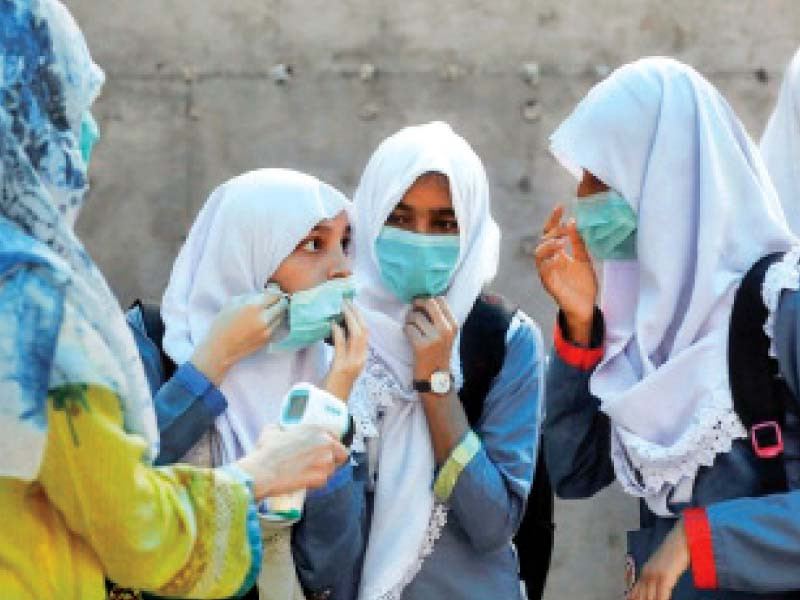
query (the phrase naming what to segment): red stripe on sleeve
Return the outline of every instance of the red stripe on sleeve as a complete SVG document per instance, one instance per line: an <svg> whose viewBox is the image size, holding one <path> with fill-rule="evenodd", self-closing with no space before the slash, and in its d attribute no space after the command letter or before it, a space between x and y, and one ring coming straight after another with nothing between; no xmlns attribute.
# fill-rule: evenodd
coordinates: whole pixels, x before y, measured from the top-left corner
<svg viewBox="0 0 800 600"><path fill-rule="evenodd" d="M602 347L594 348L586 348L574 345L565 339L558 323L556 323L554 335L554 346L559 357L571 366L588 371L595 367L600 361L603 355L603 351Z"/></svg>
<svg viewBox="0 0 800 600"><path fill-rule="evenodd" d="M692 508L683 511L683 520L690 553L691 565L695 587L699 589L716 589L718 585L713 550L713 545L710 526L705 508Z"/></svg>

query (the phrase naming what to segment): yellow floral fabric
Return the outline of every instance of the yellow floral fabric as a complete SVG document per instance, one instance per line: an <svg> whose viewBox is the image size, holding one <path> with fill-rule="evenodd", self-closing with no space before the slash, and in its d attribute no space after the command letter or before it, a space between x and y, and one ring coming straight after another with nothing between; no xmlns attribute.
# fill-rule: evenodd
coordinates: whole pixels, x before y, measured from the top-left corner
<svg viewBox="0 0 800 600"><path fill-rule="evenodd" d="M239 591L250 572L253 554L248 536L248 520L253 499L247 485L232 473L181 466L153 468L142 461L145 445L142 438L124 433L119 399L109 389L97 386L69 384L52 390L49 394L47 444L38 479L30 484L13 478L0 478L0 514L4 515L0 536L0 588L4 599L99 600L105 597L105 576L124 586L155 591L159 595L197 598L230 597Z"/></svg>

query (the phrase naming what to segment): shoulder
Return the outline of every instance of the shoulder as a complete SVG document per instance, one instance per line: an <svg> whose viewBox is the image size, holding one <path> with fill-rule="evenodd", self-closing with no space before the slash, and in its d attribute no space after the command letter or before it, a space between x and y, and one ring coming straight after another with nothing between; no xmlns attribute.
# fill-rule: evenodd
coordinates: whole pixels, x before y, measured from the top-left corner
<svg viewBox="0 0 800 600"><path fill-rule="evenodd" d="M540 326L521 310L517 310L512 319L506 335L506 364L523 360L527 362L541 362L545 355L544 344Z"/></svg>
<svg viewBox="0 0 800 600"><path fill-rule="evenodd" d="M46 265L31 263L19 263L5 269L0 276L0 384L5 390L5 402L20 402L22 413L43 425L45 417L45 400L49 386L50 375L55 358L57 343L63 320L65 300L65 283L57 277L57 273Z"/></svg>
<svg viewBox="0 0 800 600"><path fill-rule="evenodd" d="M12 265L6 265L0 274L0 315L5 322L13 315L27 324L34 322L45 322L62 314L69 279L46 263L20 262Z"/></svg>

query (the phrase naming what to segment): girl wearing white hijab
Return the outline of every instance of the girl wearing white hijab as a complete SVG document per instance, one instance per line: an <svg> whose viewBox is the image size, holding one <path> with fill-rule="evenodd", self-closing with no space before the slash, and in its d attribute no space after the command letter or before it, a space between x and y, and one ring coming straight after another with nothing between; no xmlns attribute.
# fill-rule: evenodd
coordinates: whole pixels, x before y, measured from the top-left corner
<svg viewBox="0 0 800 600"><path fill-rule="evenodd" d="M369 161L355 195L356 227L355 266L359 306L371 333L368 363L354 390L351 407L359 419L368 457L366 491L370 525L358 596L361 600L453 598L520 598L518 567L511 541L521 519L534 472L540 411L542 346L537 327L518 310L505 334L505 361L483 402L481 417L471 429L458 395L464 383L461 372L459 331L497 270L500 233L490 211L488 183L482 163L469 145L444 122L404 128L381 143Z"/></svg>
<svg viewBox="0 0 800 600"><path fill-rule="evenodd" d="M284 169L260 169L236 177L215 189L201 210L175 262L161 307L164 326L163 350L177 369L167 381L155 340L148 338L142 307L133 308L128 317L150 377L163 443L169 455L162 452L158 462L178 461L215 466L231 463L254 448L264 428L277 425L282 400L296 384L302 383L313 393L325 393L316 386L345 401L366 357L366 333L351 303L352 286L347 255L350 235L348 216L349 201L332 187L308 175ZM349 499L339 489L352 478L350 464L341 468L328 487L311 495L308 512L317 518L303 521L295 538L302 584L312 593L329 585L330 570L358 557L358 531L336 527L337 499ZM286 526L265 530L265 553L259 585L261 598L290 599L300 596L289 551L289 530ZM310 549L323 545L336 554L309 556ZM332 353L321 339L332 332L336 350ZM348 336L335 320L343 314Z"/></svg>
<svg viewBox="0 0 800 600"><path fill-rule="evenodd" d="M616 479L629 494L641 498L641 530L629 533L628 585L671 530L683 551L683 565L654 579L649 566L634 598L706 598L704 588L741 589L751 594L717 593L714 598L762 598L761 574L750 573L750 585L740 586L741 574L728 566L743 563L744 556L724 547L714 531L715 568L706 506L717 501L762 494L761 467L734 405L731 387L742 374L729 371L732 304L742 281L756 262L773 253L789 253L769 268L757 301L767 318L758 322L751 344L764 343L763 361L768 361L767 348L781 336L774 326L781 289L798 287L796 241L787 228L777 198L758 153L735 114L713 86L691 68L670 59L656 58L625 65L595 87L551 137L553 155L579 180L575 220L562 224L563 207L555 208L536 254L542 283L560 306L553 358L548 376L548 408L544 436L548 468L558 494L567 498L589 497ZM597 284L590 256L602 262L602 289L596 310ZM778 353L781 372L795 371L794 360ZM689 563L688 546L699 556L692 563L694 577L680 576ZM789 449L796 434L788 420L783 435ZM755 565L770 558L762 555Z"/></svg>
<svg viewBox="0 0 800 600"><path fill-rule="evenodd" d="M760 143L760 150L769 173L777 191L790 227L796 233L800 232L800 50L797 51L786 70L775 108L768 122Z"/></svg>

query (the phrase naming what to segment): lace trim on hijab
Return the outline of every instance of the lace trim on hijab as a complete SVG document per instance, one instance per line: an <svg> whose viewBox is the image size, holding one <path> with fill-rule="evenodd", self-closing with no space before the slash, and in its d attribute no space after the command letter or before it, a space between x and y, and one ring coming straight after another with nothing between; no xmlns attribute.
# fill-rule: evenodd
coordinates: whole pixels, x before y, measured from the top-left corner
<svg viewBox="0 0 800 600"><path fill-rule="evenodd" d="M444 504L436 502L434 506L420 551L417 559L393 588L380 596L376 600L400 600L403 591L414 579L420 571L424 561L433 551L436 542L440 537L443 529L447 521L447 508Z"/></svg>
<svg viewBox="0 0 800 600"><path fill-rule="evenodd" d="M378 423L385 408L391 406L397 396L404 397L408 396L388 370L375 352L370 347L364 369L354 385L348 404L350 411L355 423L355 433L351 446L352 453L363 453L367 451L367 439L375 439L379 437Z"/></svg>
<svg viewBox="0 0 800 600"><path fill-rule="evenodd" d="M614 428L611 454L617 476L624 490L635 496L652 497L661 494L667 486L674 487L686 478L693 480L701 467L711 467L718 455L729 452L734 440L747 437L747 433L730 403L729 385L726 377L724 383L710 391L708 401L700 402L692 421L678 440L669 447L649 442L618 427Z"/></svg>
<svg viewBox="0 0 800 600"><path fill-rule="evenodd" d="M385 408L400 399L404 401L417 401L411 397L415 393L404 390L379 356L370 348L364 370L355 385L348 404L356 425L356 431L351 447L353 453L366 452L367 438L379 438L378 422ZM399 600L405 587L414 579L421 569L424 561L433 551L436 542L440 537L447 520L447 507L443 504L435 501L417 558L393 588L381 595L377 600ZM454 375L457 387L463 386L463 375L460 368Z"/></svg>
<svg viewBox="0 0 800 600"><path fill-rule="evenodd" d="M795 246L785 254L782 260L774 263L767 270L762 286L762 299L768 311L768 316L764 326L764 330L770 340L769 356L773 358L777 357L774 341L774 334L775 320L780 296L783 290L792 290L797 291L800 287L800 246Z"/></svg>
<svg viewBox="0 0 800 600"><path fill-rule="evenodd" d="M370 347L364 369L354 385L348 405L355 424L355 433L351 447L352 453L362 453L367 451L367 439L380 437L377 424L384 409L392 405L396 398L402 398L407 401L414 401L413 392L405 391L389 370L384 361ZM451 372L453 376L455 389L460 390L463 386L463 373L459 359L454 358L451 362ZM454 343L455 348L459 348L460 332ZM458 352L453 352L456 358Z"/></svg>

